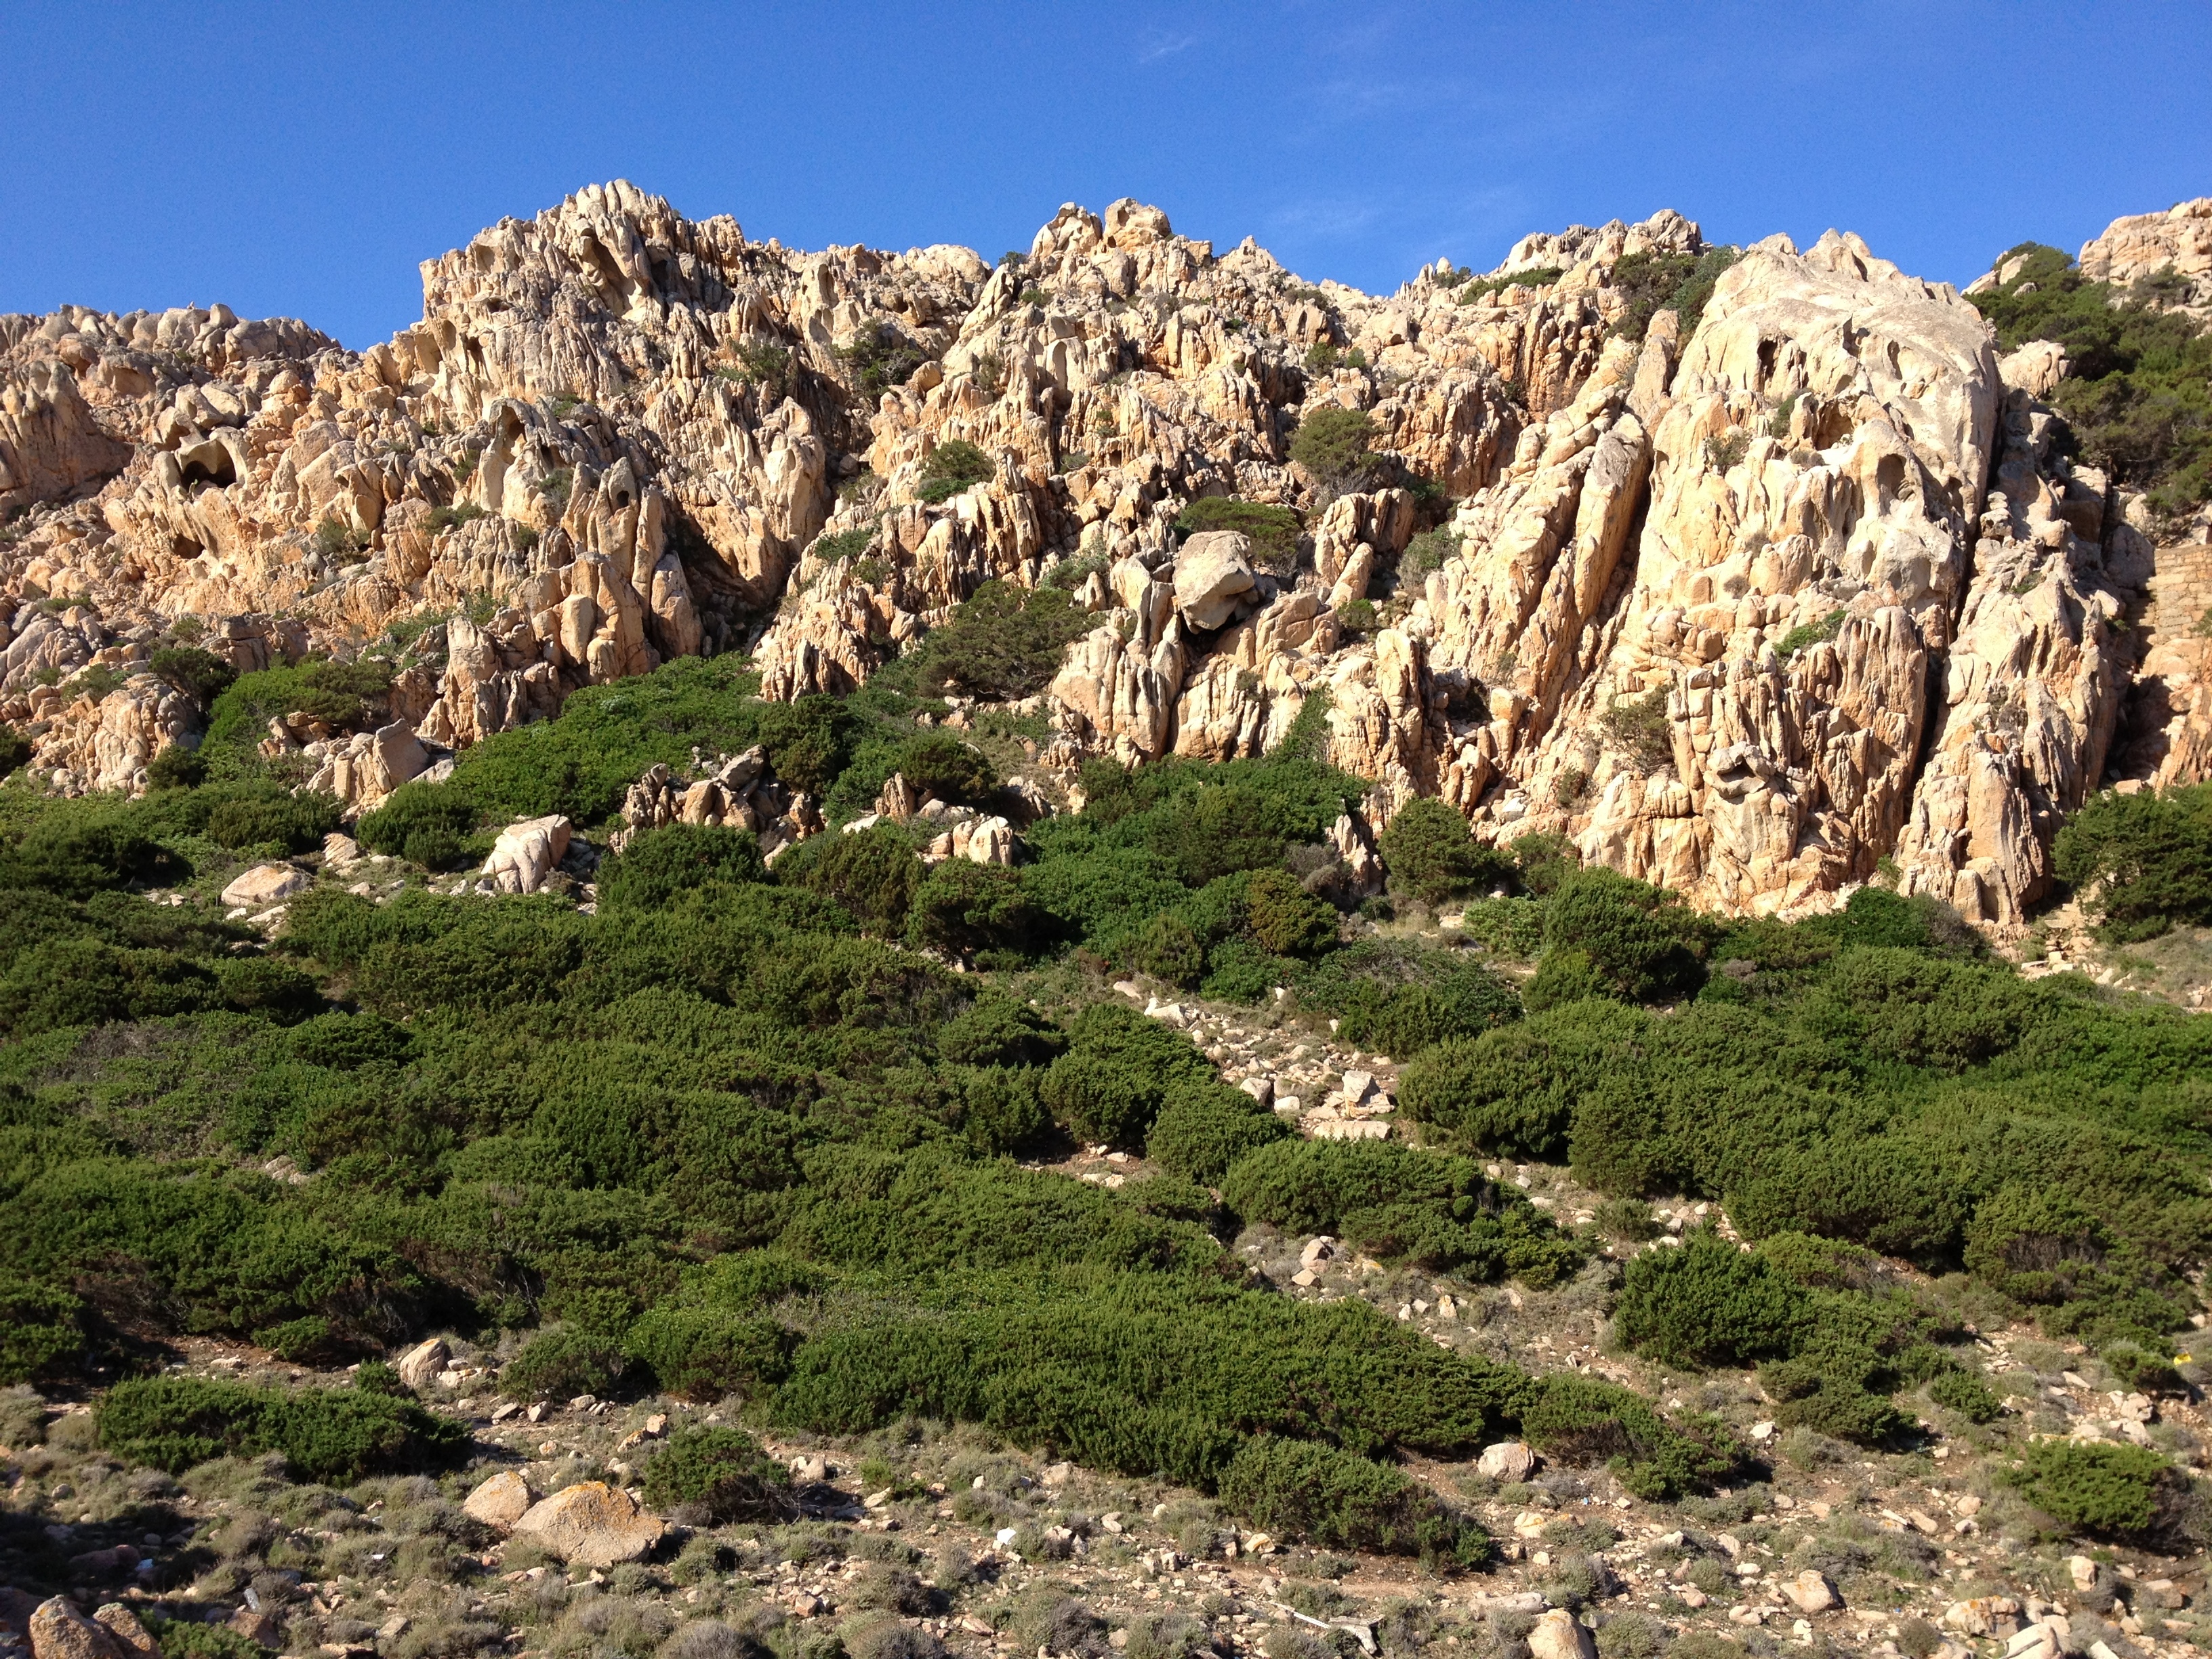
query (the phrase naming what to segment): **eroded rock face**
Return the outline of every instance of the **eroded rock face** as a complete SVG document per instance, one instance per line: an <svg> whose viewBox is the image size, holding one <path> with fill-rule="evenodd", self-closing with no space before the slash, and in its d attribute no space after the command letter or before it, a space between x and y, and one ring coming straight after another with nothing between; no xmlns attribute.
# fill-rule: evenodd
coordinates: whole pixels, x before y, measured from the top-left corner
<svg viewBox="0 0 2212 1659"><path fill-rule="evenodd" d="M2212 196L2181 203L2165 212L2129 216L2114 220L2101 235L2084 244L2076 260L2084 277L2122 286L2169 270L2188 282L2187 302L2198 307L2212 304Z"/></svg>
<svg viewBox="0 0 2212 1659"><path fill-rule="evenodd" d="M1137 202L1060 209L1022 257L993 269L965 248L786 250L617 181L424 264L422 320L360 355L297 323L209 311L0 318L0 510L26 507L0 544L0 718L33 734L39 775L60 789L139 788L161 749L192 739L196 709L148 660L184 629L243 673L342 647L412 617L435 623L360 731L270 735L355 812L454 750L557 712L568 694L690 655L750 645L769 697L853 690L990 580L1034 586L1065 559L1091 629L1069 647L1044 704L1057 729L1043 763L1262 753L1323 693L1327 756L1376 786L1354 847L1415 794L1441 793L1491 840L1556 830L1591 858L1735 912L1823 908L1890 858L1904 885L2005 925L2046 889L2051 829L2109 774L2171 783L2212 767L2212 677L2174 599L2124 641L2118 623L2176 567L2125 499L2057 452L2041 399L2068 371L2063 352L2032 344L2000 362L1973 307L1833 232L1806 251L1771 237L1729 268L1693 326L1662 311L1637 341L1622 337L1621 259L1703 251L1698 227L1678 214L1525 237L1485 284L1438 263L1389 296L1304 283L1250 240L1220 253ZM641 781L633 821L742 824L779 840L811 826L812 805L732 760L686 782ZM2202 202L2118 222L2082 252L2084 272L2121 283L2167 266L2197 281L2210 210ZM1175 524L1193 499L1223 495L1297 509L1305 529L1295 561ZM1329 404L1364 411L1381 465L1329 485L1289 460L1297 422ZM520 825L488 875L501 887L540 884L557 834ZM989 476L948 494L928 487L932 455L956 440L983 452ZM969 836L958 855L999 859L1012 829Z"/></svg>

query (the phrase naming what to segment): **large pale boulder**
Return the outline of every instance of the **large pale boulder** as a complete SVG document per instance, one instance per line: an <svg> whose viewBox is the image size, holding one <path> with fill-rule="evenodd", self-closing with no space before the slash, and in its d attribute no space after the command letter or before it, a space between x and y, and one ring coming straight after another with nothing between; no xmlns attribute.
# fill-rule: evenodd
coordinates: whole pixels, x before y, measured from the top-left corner
<svg viewBox="0 0 2212 1659"><path fill-rule="evenodd" d="M534 1504L513 1524L513 1535L532 1539L568 1564L602 1568L644 1557L658 1543L665 1529L664 1520L644 1510L625 1492L598 1480L572 1486Z"/></svg>
<svg viewBox="0 0 2212 1659"><path fill-rule="evenodd" d="M1532 1659L1596 1659L1597 1647L1590 1632L1580 1624L1569 1610L1554 1607L1542 1614L1525 1638Z"/></svg>
<svg viewBox="0 0 2212 1659"><path fill-rule="evenodd" d="M1535 1454L1525 1443L1516 1441L1497 1443L1483 1449L1478 1459L1478 1472L1486 1478L1510 1482L1525 1480L1536 1466Z"/></svg>
<svg viewBox="0 0 2212 1659"><path fill-rule="evenodd" d="M503 1532L511 1531L539 1499L523 1474L509 1469L494 1475L473 1489L464 1501L463 1510L471 1517Z"/></svg>
<svg viewBox="0 0 2212 1659"><path fill-rule="evenodd" d="M410 1348L397 1361L394 1367L401 1381L410 1389L421 1392L429 1388L439 1372L445 1369L451 1361L451 1348L442 1339L432 1338Z"/></svg>
<svg viewBox="0 0 2212 1659"><path fill-rule="evenodd" d="M500 892L526 894L540 890L550 873L566 852L571 837L569 822L564 816L554 815L513 823L501 832L482 872Z"/></svg>
<svg viewBox="0 0 2212 1659"><path fill-rule="evenodd" d="M222 902L229 906L255 908L274 903L307 890L314 881L311 873L290 864L273 863L253 866L234 879L222 892Z"/></svg>
<svg viewBox="0 0 2212 1659"><path fill-rule="evenodd" d="M1249 544L1240 532L1216 531L1194 533L1184 544L1176 560L1174 588L1176 606L1191 628L1209 632L1225 625L1243 599L1255 588L1255 580L1249 562Z"/></svg>

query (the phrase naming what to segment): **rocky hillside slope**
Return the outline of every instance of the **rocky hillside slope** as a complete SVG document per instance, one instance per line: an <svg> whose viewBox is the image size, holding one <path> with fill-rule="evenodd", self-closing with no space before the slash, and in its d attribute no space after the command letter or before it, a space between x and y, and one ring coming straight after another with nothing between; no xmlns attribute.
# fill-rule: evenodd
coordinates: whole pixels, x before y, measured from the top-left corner
<svg viewBox="0 0 2212 1659"><path fill-rule="evenodd" d="M1968 298L1905 274L1848 234L1715 251L1680 214L1526 238L1489 277L1437 265L1387 297L1300 281L1249 240L1226 252L1178 235L1154 207L1066 208L995 268L964 247L797 252L614 182L425 263L422 322L360 355L292 320L240 320L225 308L0 318L0 711L63 790L137 788L162 747L194 739L195 704L145 665L163 643L200 642L242 669L357 649L390 628L446 617L443 652L401 677L388 711L434 747L459 747L555 712L568 692L689 654L750 648L774 697L851 690L994 578L1032 587L1058 567L1096 626L1070 644L1046 702L1059 735L1042 757L1253 755L1325 692L1330 759L1373 782L1366 833L1416 795L1441 794L1491 841L1557 830L1596 860L1734 913L1819 909L1893 860L1901 887L2009 926L2049 887L2051 831L2099 784L2203 778L2212 714L2195 627L2203 520L2156 521L2141 497L2076 460L2045 402L2069 366L2054 346L2007 355ZM2170 304L2197 315L2212 200L2118 222L2079 261L2102 279L2170 272ZM1229 534L1182 546L1191 502L1217 496L1291 508L1296 552ZM1332 408L1361 412L1341 456L1292 459L1293 435ZM362 766L334 783L365 806L387 784ZM956 441L981 451L978 477L932 463Z"/></svg>

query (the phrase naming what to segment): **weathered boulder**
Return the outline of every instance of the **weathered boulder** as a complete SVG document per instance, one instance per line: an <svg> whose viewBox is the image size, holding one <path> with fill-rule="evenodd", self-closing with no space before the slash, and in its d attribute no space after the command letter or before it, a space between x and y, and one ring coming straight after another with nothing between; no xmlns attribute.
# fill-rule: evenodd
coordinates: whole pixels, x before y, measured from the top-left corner
<svg viewBox="0 0 2212 1659"><path fill-rule="evenodd" d="M125 1659L162 1659L161 1648L131 1607L122 1602L111 1602L98 1607L93 1616L94 1621L104 1629Z"/></svg>
<svg viewBox="0 0 2212 1659"><path fill-rule="evenodd" d="M273 863L256 866L241 873L222 890L221 899L227 906L255 908L274 903L303 891L313 884L313 874L290 864Z"/></svg>
<svg viewBox="0 0 2212 1659"><path fill-rule="evenodd" d="M1800 1612L1810 1615L1828 1612L1842 1605L1842 1599L1832 1582L1818 1570L1809 1568L1802 1571L1786 1585L1784 1592Z"/></svg>
<svg viewBox="0 0 2212 1659"><path fill-rule="evenodd" d="M1515 1482L1526 1480L1536 1466L1536 1454L1523 1442L1510 1441L1497 1443L1483 1449L1477 1461L1478 1472L1486 1478L1502 1481Z"/></svg>
<svg viewBox="0 0 2212 1659"><path fill-rule="evenodd" d="M503 1532L511 1531L539 1499L524 1475L510 1469L494 1475L474 1488L464 1501L463 1510L473 1518Z"/></svg>
<svg viewBox="0 0 2212 1659"><path fill-rule="evenodd" d="M451 1348L442 1339L432 1338L410 1348L395 1363L394 1367L402 1382L410 1389L420 1392L429 1388L439 1372L447 1366L452 1358Z"/></svg>
<svg viewBox="0 0 2212 1659"><path fill-rule="evenodd" d="M1532 1659L1595 1659L1598 1650L1593 1635L1565 1608L1553 1608L1541 1614L1525 1638Z"/></svg>
<svg viewBox="0 0 2212 1659"><path fill-rule="evenodd" d="M125 1659L119 1644L106 1627L79 1613L65 1597L55 1596L40 1604L30 1618L28 1633L34 1659Z"/></svg>
<svg viewBox="0 0 2212 1659"><path fill-rule="evenodd" d="M1239 604L1255 588L1255 580L1249 561L1249 543L1243 534L1231 531L1201 532L1189 537L1178 553L1175 566L1174 594L1176 609L1191 627L1204 632L1218 629L1229 621Z"/></svg>
<svg viewBox="0 0 2212 1659"><path fill-rule="evenodd" d="M568 849L571 833L568 820L559 814L513 823L500 833L482 873L499 892L525 894L538 891Z"/></svg>
<svg viewBox="0 0 2212 1659"><path fill-rule="evenodd" d="M666 1527L662 1519L642 1510L627 1493L598 1480L572 1486L534 1504L513 1524L513 1535L530 1538L568 1564L603 1568L643 1557L659 1542Z"/></svg>

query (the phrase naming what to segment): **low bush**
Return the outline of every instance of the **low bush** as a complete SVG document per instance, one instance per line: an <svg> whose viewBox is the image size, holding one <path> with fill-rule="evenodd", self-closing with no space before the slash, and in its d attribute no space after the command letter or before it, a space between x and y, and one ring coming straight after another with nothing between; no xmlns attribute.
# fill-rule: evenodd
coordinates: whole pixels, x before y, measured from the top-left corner
<svg viewBox="0 0 2212 1659"><path fill-rule="evenodd" d="M1719 246L1692 252L1658 250L1627 254L1615 263L1608 283L1622 296L1622 307L1612 331L1627 339L1642 341L1651 319L1661 308L1672 309L1677 315L1680 340L1689 340L1720 276L1741 256L1740 248Z"/></svg>
<svg viewBox="0 0 2212 1659"><path fill-rule="evenodd" d="M1303 416L1291 442L1291 459L1328 487L1343 487L1375 460L1367 446L1376 430L1371 419L1366 413L1329 403Z"/></svg>
<svg viewBox="0 0 2212 1659"><path fill-rule="evenodd" d="M612 909L649 910L664 908L678 896L713 886L763 883L770 879L756 837L750 832L728 827L675 823L641 831L597 873L600 902Z"/></svg>
<svg viewBox="0 0 2212 1659"><path fill-rule="evenodd" d="M1686 1235L1680 1248L1643 1251L1627 1265L1613 1317L1621 1339L1629 1347L1662 1364L1692 1368L1743 1364L1790 1354L1799 1343L1809 1311L1805 1297L1759 1256L1743 1251L1709 1231Z"/></svg>
<svg viewBox="0 0 2212 1659"><path fill-rule="evenodd" d="M1010 966L1037 953L1049 943L1054 931L1051 919L1031 902L1014 871L999 866L981 866L962 858L949 858L934 867L918 883L909 903L907 938L909 943L990 966Z"/></svg>
<svg viewBox="0 0 2212 1659"><path fill-rule="evenodd" d="M920 500L934 504L996 477L997 466L980 447L966 441L955 439L939 442L925 462L916 494Z"/></svg>
<svg viewBox="0 0 2212 1659"><path fill-rule="evenodd" d="M1248 1094L1221 1084L1188 1084L1173 1090L1151 1126L1146 1142L1146 1156L1173 1173L1206 1185L1218 1184L1232 1166L1251 1152L1291 1136L1291 1127Z"/></svg>
<svg viewBox="0 0 2212 1659"><path fill-rule="evenodd" d="M2081 893L2103 937L2118 943L2157 937L2176 924L2203 925L2212 921L2212 784L2124 795L2109 791L2093 796L2061 830L2052 846L2056 873Z"/></svg>
<svg viewBox="0 0 2212 1659"><path fill-rule="evenodd" d="M468 857L468 842L478 818L478 807L469 796L448 785L412 781L401 785L375 810L362 815L355 830L356 840L368 850L398 857L432 871L451 868Z"/></svg>
<svg viewBox="0 0 2212 1659"><path fill-rule="evenodd" d="M763 1452L757 1442L740 1431L724 1427L695 1426L677 1429L644 1466L643 1498L647 1507L666 1510L679 1504L698 1506L714 1525L784 1518L792 1513L789 1470Z"/></svg>
<svg viewBox="0 0 2212 1659"><path fill-rule="evenodd" d="M185 1376L168 1376L120 1382L105 1396L95 1415L101 1445L121 1458L176 1473L216 1457L282 1452L292 1478L343 1486L374 1474L410 1473L450 1467L465 1455L470 1441L466 1426L387 1395L351 1389L274 1389Z"/></svg>
<svg viewBox="0 0 2212 1659"><path fill-rule="evenodd" d="M1024 698L1044 690L1057 672L1069 643L1088 631L1098 620L1073 605L1066 592L1052 585L1027 590L1000 580L985 582L944 622L929 630L918 653L916 675L922 690L935 696L951 690L1000 702Z"/></svg>
<svg viewBox="0 0 2212 1659"><path fill-rule="evenodd" d="M80 1321L85 1307L80 1298L58 1286L21 1279L10 1273L0 1273L0 1387L29 1382L72 1362L86 1344Z"/></svg>
<svg viewBox="0 0 2212 1659"><path fill-rule="evenodd" d="M1298 1235L1333 1234L1372 1255L1486 1282L1512 1275L1545 1285L1572 1273L1589 1255L1586 1246L1562 1231L1516 1191L1490 1182L1473 1162L1385 1141L1311 1141L1297 1139L1261 1148L1233 1164L1222 1185L1226 1203L1243 1218Z"/></svg>
<svg viewBox="0 0 2212 1659"><path fill-rule="evenodd" d="M340 802L320 793L296 795L280 793L228 799L215 806L207 817L205 834L218 844L230 849L273 844L291 854L319 848L324 837L337 828L340 821Z"/></svg>
<svg viewBox="0 0 2212 1659"><path fill-rule="evenodd" d="M2003 1478L2028 1502L2069 1530L2104 1539L2128 1541L2178 1541L2178 1534L2193 1521L2194 1496L2187 1478L2160 1453L2148 1448L2118 1443L2047 1439L2031 1443Z"/></svg>
<svg viewBox="0 0 2212 1659"><path fill-rule="evenodd" d="M148 664L155 674L188 696L205 709L238 678L234 665L204 649L187 646L160 647L152 653Z"/></svg>
<svg viewBox="0 0 2212 1659"><path fill-rule="evenodd" d="M1776 646L1777 656L1785 663L1812 645L1834 641L1839 634L1847 613L1839 608L1827 613L1817 622L1800 625L1786 632Z"/></svg>
<svg viewBox="0 0 2212 1659"><path fill-rule="evenodd" d="M1484 896L1494 888L1512 885L1515 872L1510 858L1474 840L1465 816L1438 798L1425 797L1408 803L1395 817L1376 843L1394 885L1433 909L1453 901Z"/></svg>
<svg viewBox="0 0 2212 1659"><path fill-rule="evenodd" d="M1449 1510L1436 1496L1395 1469L1328 1446L1261 1435L1247 1441L1221 1474L1220 1501L1265 1528L1328 1547L1419 1555L1431 1566L1470 1567L1482 1563L1491 1554L1491 1539L1477 1522Z"/></svg>
<svg viewBox="0 0 2212 1659"><path fill-rule="evenodd" d="M921 733L908 740L897 751L895 768L925 799L933 799L955 804L981 805L999 787L999 780L989 759L979 750L944 731Z"/></svg>
<svg viewBox="0 0 2212 1659"><path fill-rule="evenodd" d="M866 927L884 938L902 935L914 895L922 878L923 867L908 836L892 826L879 823L862 831L825 838L828 845L798 872L805 885L830 898Z"/></svg>

